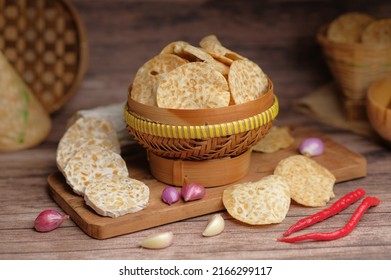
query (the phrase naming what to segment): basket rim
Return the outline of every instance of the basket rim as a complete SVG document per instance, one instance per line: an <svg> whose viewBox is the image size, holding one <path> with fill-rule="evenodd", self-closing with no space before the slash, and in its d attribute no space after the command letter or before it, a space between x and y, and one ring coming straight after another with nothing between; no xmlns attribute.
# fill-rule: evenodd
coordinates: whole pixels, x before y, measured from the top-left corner
<svg viewBox="0 0 391 280"><path fill-rule="evenodd" d="M152 121L146 120L129 112L128 108L128 104L125 105L124 114L126 125L137 131L147 134L166 138L185 139L203 139L219 137L224 137L230 135L238 134L250 131L258 128L274 120L278 114L279 106L277 97L274 94L274 102L268 109L254 116L236 121L217 124L192 126L180 125L172 125L159 123Z"/></svg>
<svg viewBox="0 0 391 280"><path fill-rule="evenodd" d="M240 104L236 104L217 108L187 109L178 109L162 108L155 106L148 105L140 103L132 99L130 94L132 85L129 86L128 93L128 98L127 102L130 109L133 113L151 121L173 125L184 125L188 126L193 125L195 126L209 124L217 124L227 122L232 122L241 119L248 118L262 111L266 110L273 105L274 99L274 86L272 81L268 77L268 90L261 96L257 99Z"/></svg>

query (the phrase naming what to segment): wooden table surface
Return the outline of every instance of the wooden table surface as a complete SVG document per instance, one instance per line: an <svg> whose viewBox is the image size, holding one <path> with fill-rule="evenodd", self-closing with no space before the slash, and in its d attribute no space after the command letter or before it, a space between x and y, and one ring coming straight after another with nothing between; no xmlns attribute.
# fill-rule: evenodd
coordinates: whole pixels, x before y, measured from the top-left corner
<svg viewBox="0 0 391 280"><path fill-rule="evenodd" d="M53 128L47 140L35 148L17 152L0 154L0 259L391 259L391 185L391 150L384 145L350 132L331 127L294 110L292 104L300 98L309 94L331 80L314 37L319 26L344 12L355 10L364 11L380 17L391 15L391 5L389 1L328 1L284 0L262 1L172 0L128 1L122 0L105 1L72 0L85 25L89 40L89 63L86 75L76 95L59 111L52 115ZM359 187L365 188L368 194L376 196L381 200L381 204L367 213L353 232L345 238L329 242L307 242L294 245L275 241L287 227L302 217L314 213L315 209L293 205L286 218L281 224L266 226L246 226L231 218L225 211L221 212L226 222L225 230L221 235L211 238L204 238L201 234L210 215L197 217L105 240L97 240L88 236L69 220L56 230L49 233L38 233L33 228L33 220L43 209L52 208L62 211L48 193L47 176L57 170L55 159L56 148L59 140L64 133L67 120L78 110L125 101L128 87L137 70L143 63L157 53L169 42L183 40L196 44L204 35L216 34L225 45L258 63L274 82L276 92L280 101L280 113L277 119L279 125L291 124L307 126L322 133L367 158L367 177L337 184L334 192L339 197ZM163 250L149 250L138 247L139 241L155 232L171 231L176 235L173 246ZM356 207L350 207L342 213L320 224L313 226L311 230L333 230L345 224Z"/></svg>

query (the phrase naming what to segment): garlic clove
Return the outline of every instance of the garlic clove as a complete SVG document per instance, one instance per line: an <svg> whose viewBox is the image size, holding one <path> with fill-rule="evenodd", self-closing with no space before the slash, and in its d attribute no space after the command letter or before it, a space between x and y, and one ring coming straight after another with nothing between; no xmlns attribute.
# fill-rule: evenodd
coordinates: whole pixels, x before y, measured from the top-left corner
<svg viewBox="0 0 391 280"><path fill-rule="evenodd" d="M219 234L224 230L225 226L225 222L221 215L219 214L214 214L210 219L205 229L202 234L203 236L207 237L214 236Z"/></svg>
<svg viewBox="0 0 391 280"><path fill-rule="evenodd" d="M164 233L160 233L152 235L146 238L140 242L140 246L144 248L153 249L161 249L166 248L172 245L173 241L173 233L171 232L162 232Z"/></svg>

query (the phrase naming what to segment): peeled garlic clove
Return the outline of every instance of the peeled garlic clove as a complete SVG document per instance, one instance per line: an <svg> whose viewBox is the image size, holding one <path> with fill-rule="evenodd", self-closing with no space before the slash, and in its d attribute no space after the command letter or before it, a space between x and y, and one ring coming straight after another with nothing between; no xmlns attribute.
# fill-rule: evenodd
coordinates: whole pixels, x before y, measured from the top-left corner
<svg viewBox="0 0 391 280"><path fill-rule="evenodd" d="M219 234L223 231L225 226L225 222L221 215L220 214L216 214L212 216L208 223L208 224L202 234L207 237L214 236Z"/></svg>
<svg viewBox="0 0 391 280"><path fill-rule="evenodd" d="M140 242L140 246L144 248L153 249L162 249L170 246L173 242L173 233L171 232L162 232L164 233L160 233L152 235L148 237Z"/></svg>

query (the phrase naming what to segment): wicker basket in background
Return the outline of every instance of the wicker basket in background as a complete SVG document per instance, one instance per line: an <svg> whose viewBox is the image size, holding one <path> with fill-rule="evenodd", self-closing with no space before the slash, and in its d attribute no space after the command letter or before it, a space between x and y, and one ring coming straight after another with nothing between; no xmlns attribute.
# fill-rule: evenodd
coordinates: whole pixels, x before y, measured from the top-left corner
<svg viewBox="0 0 391 280"><path fill-rule="evenodd" d="M0 49L33 93L41 103L48 113L52 113L60 109L76 92L84 76L88 62L88 48L87 35L80 17L70 0L38 0L30 1L0 0Z"/></svg>
<svg viewBox="0 0 391 280"><path fill-rule="evenodd" d="M141 104L128 97L128 102L125 112L125 119L130 133L152 156L154 160L149 163L159 166L150 166L154 177L159 177L160 169L166 169L170 162L175 161L193 162L190 164L181 164L182 168L188 166L193 170L181 170L179 175L173 170L173 175L168 178L157 178L166 183L181 185L185 176L187 178L191 172L195 177L189 179L210 186L221 185L239 179L245 175L248 170L231 169L230 164L238 165L234 160L227 160L246 155L247 159L251 156L251 152L247 153L268 131L278 113L278 102L273 90L273 85L270 80L268 92L258 99L247 103L220 108L191 110L165 109ZM214 179L212 184L208 177L204 166L208 166L209 171L215 172L211 166L211 160L215 160L216 166L220 166L219 160L224 160L224 169L229 170L229 174L220 180ZM204 172L196 172L198 167ZM235 172L241 172L239 177Z"/></svg>
<svg viewBox="0 0 391 280"><path fill-rule="evenodd" d="M329 40L326 35L328 25L324 25L318 30L317 37L317 42L321 45L324 57L329 69L337 84L340 88L342 93L341 99L347 111L347 115L348 119L357 119L363 116L362 112L365 112L365 99L368 88L372 82L383 78L391 74L391 46L383 45L366 45L358 43L336 43Z"/></svg>

